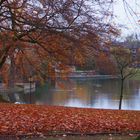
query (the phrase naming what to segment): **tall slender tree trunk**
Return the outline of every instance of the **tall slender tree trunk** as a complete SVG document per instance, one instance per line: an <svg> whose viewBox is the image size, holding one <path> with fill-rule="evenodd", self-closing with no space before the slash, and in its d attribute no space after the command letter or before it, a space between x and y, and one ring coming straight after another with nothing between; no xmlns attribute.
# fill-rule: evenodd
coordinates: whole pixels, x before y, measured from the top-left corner
<svg viewBox="0 0 140 140"><path fill-rule="evenodd" d="M119 110L121 110L122 106L123 93L124 87L124 79L121 79L121 91L119 103Z"/></svg>
<svg viewBox="0 0 140 140"><path fill-rule="evenodd" d="M11 64L10 62L10 66L9 77L8 83L9 93L8 91L8 96L10 100L10 102L14 102L12 103L16 102L16 99L14 95L15 80L15 67L14 54L10 57Z"/></svg>
<svg viewBox="0 0 140 140"><path fill-rule="evenodd" d="M55 87L56 83L56 76L55 69L51 63L49 63L48 66L48 70L49 82L52 87Z"/></svg>
<svg viewBox="0 0 140 140"><path fill-rule="evenodd" d="M51 82L51 86L54 87L55 87L56 83L56 76L55 69L56 68L52 67L51 71L52 75L51 73L51 80L50 78Z"/></svg>
<svg viewBox="0 0 140 140"><path fill-rule="evenodd" d="M10 58L11 60L10 67L9 76L8 87L10 88L14 88L15 82L15 67L14 56L13 54Z"/></svg>

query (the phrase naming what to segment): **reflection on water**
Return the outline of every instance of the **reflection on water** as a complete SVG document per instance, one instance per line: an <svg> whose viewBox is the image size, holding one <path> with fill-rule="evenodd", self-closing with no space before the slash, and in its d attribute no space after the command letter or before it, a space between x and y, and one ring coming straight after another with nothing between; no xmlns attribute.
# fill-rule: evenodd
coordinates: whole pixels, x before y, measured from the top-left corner
<svg viewBox="0 0 140 140"><path fill-rule="evenodd" d="M120 84L119 80L115 79L71 79L69 80L60 80L56 81L56 83L54 87L50 86L47 82L44 86L38 87L36 92L32 94L32 103L40 104L57 105L63 106L80 107L96 108L113 109L118 109L119 104ZM136 81L131 80L127 81L126 81L125 85L123 101L122 105L122 109L135 110L140 110L140 81ZM29 94L20 94L18 98L22 99L23 102L29 103Z"/></svg>

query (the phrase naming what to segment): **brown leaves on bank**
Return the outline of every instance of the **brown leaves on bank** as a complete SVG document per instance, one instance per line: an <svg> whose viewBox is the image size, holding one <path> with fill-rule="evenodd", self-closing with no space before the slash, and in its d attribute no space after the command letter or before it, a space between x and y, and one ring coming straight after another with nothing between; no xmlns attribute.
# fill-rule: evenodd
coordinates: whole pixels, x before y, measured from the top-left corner
<svg viewBox="0 0 140 140"><path fill-rule="evenodd" d="M104 133L125 132L140 132L140 111L128 111L108 110L86 109L75 108L59 107L48 106L26 105L2 104L0 104L0 135L35 135L39 134L60 133L79 133L83 134L96 133Z"/></svg>

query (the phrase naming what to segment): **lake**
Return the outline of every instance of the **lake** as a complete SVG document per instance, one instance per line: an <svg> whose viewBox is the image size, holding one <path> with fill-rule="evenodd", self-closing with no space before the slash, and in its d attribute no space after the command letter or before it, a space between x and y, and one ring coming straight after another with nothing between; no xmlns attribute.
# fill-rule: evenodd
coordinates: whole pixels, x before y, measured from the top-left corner
<svg viewBox="0 0 140 140"><path fill-rule="evenodd" d="M55 85L53 85L53 86L48 83L42 86L38 86L35 92L31 94L31 102L37 104L57 105L62 106L76 107L91 108L115 109L118 109L119 104L120 86L120 81L117 79L103 79L87 78L79 79L81 78L75 79L77 78L73 79L61 80L60 79L56 81ZM127 80L125 83L124 91L124 95L122 105L122 109L129 110L140 110L140 81L136 80ZM17 102L21 102L28 103L30 102L30 94L19 93L15 93L14 96Z"/></svg>

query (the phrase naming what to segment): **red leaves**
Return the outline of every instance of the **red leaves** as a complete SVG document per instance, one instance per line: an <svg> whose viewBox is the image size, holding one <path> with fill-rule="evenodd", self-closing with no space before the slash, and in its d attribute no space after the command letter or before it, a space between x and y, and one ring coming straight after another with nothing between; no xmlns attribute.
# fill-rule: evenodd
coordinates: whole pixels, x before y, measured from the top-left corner
<svg viewBox="0 0 140 140"><path fill-rule="evenodd" d="M60 107L45 106L27 105L22 105L4 104L0 104L0 135L10 134L11 135L19 135L30 134L28 135L38 134L42 133L47 134L50 132L56 133L59 132L64 133L62 132L71 133L79 133L83 134L88 133L100 133L109 132L107 133L116 132L138 131L140 131L140 112L138 111L127 111L107 110L85 109L72 108Z"/></svg>

